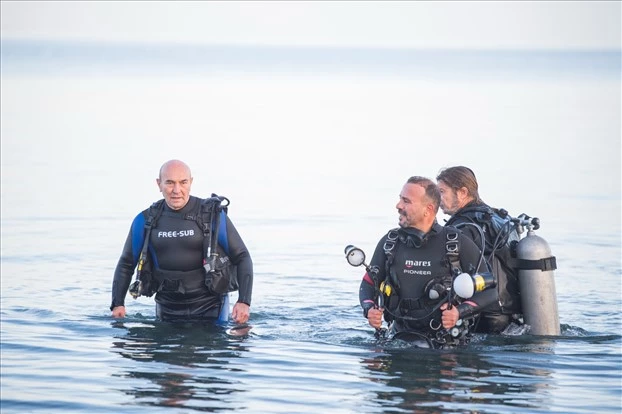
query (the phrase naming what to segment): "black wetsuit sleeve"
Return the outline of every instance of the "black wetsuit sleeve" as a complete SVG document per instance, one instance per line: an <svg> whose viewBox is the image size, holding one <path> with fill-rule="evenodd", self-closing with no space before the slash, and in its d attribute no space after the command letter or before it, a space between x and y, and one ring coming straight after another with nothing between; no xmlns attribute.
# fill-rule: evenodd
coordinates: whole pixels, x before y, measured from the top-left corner
<svg viewBox="0 0 622 414"><path fill-rule="evenodd" d="M226 216L227 236L229 248L229 256L232 262L237 266L238 286L238 301L246 304L250 306L252 298L253 278L253 265L251 256L236 228L228 216Z"/></svg>
<svg viewBox="0 0 622 414"><path fill-rule="evenodd" d="M496 288L490 288L481 292L477 292L469 299L458 305L459 314L461 318L467 317L478 314L494 303L498 302L498 293ZM485 260L480 261L481 253L478 247L468 236L461 234L460 245L460 260L463 271L472 272L472 268L478 273L487 271Z"/></svg>
<svg viewBox="0 0 622 414"><path fill-rule="evenodd" d="M134 226L133 225L126 239L124 247L116 267L112 287L112 302L110 307L111 311L115 306L124 306L125 302L125 298L137 263L134 260L134 256L132 244Z"/></svg>
<svg viewBox="0 0 622 414"><path fill-rule="evenodd" d="M360 304L363 309L368 309L374 306L374 301L373 299L375 295L375 290L374 285L363 279L360 285L359 294L359 298Z"/></svg>
<svg viewBox="0 0 622 414"><path fill-rule="evenodd" d="M370 307L370 301L374 302L375 294L375 287L370 274L366 273L361 282L359 292L359 299L361 307L365 310L365 309ZM386 258L383 247L386 236L384 237L378 242L369 266L371 268L378 267L378 278L380 282L385 279L385 266Z"/></svg>
<svg viewBox="0 0 622 414"><path fill-rule="evenodd" d="M480 313L486 309L490 305L498 301L498 295L497 290L493 288L489 288L482 292L478 292L470 299L463 302L457 306L459 312L460 318L466 318Z"/></svg>
<svg viewBox="0 0 622 414"><path fill-rule="evenodd" d="M460 259L460 264L463 271L471 273L478 272L485 272L487 268L485 263L485 259L482 258L481 250L468 236L463 233L459 235L460 239L459 255Z"/></svg>

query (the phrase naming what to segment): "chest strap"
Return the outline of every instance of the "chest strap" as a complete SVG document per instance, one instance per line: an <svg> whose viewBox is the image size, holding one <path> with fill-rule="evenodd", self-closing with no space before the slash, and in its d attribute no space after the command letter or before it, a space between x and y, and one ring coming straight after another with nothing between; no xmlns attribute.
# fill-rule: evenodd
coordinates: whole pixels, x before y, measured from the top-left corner
<svg viewBox="0 0 622 414"><path fill-rule="evenodd" d="M462 271L459 259L459 254L460 248L459 244L458 231L453 227L445 227L446 239L445 248L446 246L446 256L450 266L452 276L456 276L463 272Z"/></svg>
<svg viewBox="0 0 622 414"><path fill-rule="evenodd" d="M397 245L399 235L397 229L392 229L387 234L383 248L386 257L385 266L385 279L388 275L389 283L398 293L400 288L400 284L394 269L392 265L393 265L395 252Z"/></svg>
<svg viewBox="0 0 622 414"><path fill-rule="evenodd" d="M164 206L164 200L160 200L155 202L150 206L144 228L144 239L137 267L135 281L129 289L129 292L134 299L141 295L142 289L141 272L142 274L143 267L147 261L147 255L150 236L152 228L156 225L157 221L163 212Z"/></svg>

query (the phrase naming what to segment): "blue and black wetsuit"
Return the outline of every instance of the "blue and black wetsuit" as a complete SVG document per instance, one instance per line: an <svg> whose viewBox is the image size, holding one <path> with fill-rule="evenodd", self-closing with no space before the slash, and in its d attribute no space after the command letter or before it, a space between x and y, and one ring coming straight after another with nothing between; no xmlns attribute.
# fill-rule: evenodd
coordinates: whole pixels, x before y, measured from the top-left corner
<svg viewBox="0 0 622 414"><path fill-rule="evenodd" d="M436 283L451 284L454 278L447 255L447 229L435 222L430 232L422 239L416 240L414 229L395 229L390 232L397 236L390 270L395 276L387 275L386 264L388 259L385 249L385 244L389 235L383 236L377 245L370 263L371 268L377 267L379 280L391 282L393 293L385 299L384 319L388 321L394 321L393 326L394 333L405 331L419 332L429 338L433 337L442 325L440 305L448 299L442 295L437 299L430 299L429 291ZM479 269L480 251L473 241L456 229L452 229L452 237L457 235L459 248L459 264L462 271L484 270L483 262ZM479 293L458 305L460 318L472 317L496 300L496 293L493 288ZM366 273L360 286L359 297L362 308L367 310L373 301L375 290L371 276Z"/></svg>
<svg viewBox="0 0 622 414"><path fill-rule="evenodd" d="M223 301L223 295L212 293L205 285L204 256L204 239L203 232L196 219L202 199L191 196L186 206L180 210L173 211L164 203L162 212L151 232L149 243L149 265L152 271L157 315L160 320L185 320L218 318ZM148 209L137 215L133 222L115 271L112 290L112 308L123 305L143 245L144 225L149 213ZM250 254L232 222L227 216L222 215L226 222L226 230L227 240L220 244L228 244L228 255L233 264L237 265L238 285L238 301L251 305L253 278L253 267Z"/></svg>

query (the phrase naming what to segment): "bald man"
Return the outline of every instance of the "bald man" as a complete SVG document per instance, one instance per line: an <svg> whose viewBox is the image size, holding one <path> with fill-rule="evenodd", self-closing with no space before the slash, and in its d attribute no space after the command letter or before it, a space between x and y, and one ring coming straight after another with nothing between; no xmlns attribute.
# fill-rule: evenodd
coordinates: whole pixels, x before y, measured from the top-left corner
<svg viewBox="0 0 622 414"><path fill-rule="evenodd" d="M156 183L164 198L137 215L132 224L114 274L111 309L113 318L122 318L126 316L125 299L134 271L137 267L143 248L148 219L157 217L149 232L146 262L141 268L141 281L145 290L140 293L149 296L155 294L156 312L158 319L166 321L211 320L222 320L223 313L228 317L228 294L216 293L206 284L204 234L199 221L203 199L190 195L193 179L190 168L183 161L171 160L162 165ZM228 216L223 214L227 231L219 233L218 248L222 258L225 254L237 268L238 298L230 315L234 322L244 324L249 320L253 280L253 266L251 257L242 239Z"/></svg>

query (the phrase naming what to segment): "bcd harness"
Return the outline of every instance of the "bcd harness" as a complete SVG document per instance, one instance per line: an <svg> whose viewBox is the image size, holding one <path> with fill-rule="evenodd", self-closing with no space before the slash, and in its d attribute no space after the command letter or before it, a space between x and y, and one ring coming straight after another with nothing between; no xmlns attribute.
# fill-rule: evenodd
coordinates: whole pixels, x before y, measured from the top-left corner
<svg viewBox="0 0 622 414"><path fill-rule="evenodd" d="M495 241L491 243L485 239L485 254L490 256L505 245L510 249L511 259L507 260L508 265L516 269L549 271L557 269L556 262L556 258L553 256L546 258L534 260L518 259L516 256L516 246L520 240L520 234L523 230L514 225L510 219L508 211L502 208L500 209L480 205L465 208L460 212L460 216L466 217L474 224L481 228L485 233L489 232ZM537 230L538 226L533 229Z"/></svg>
<svg viewBox="0 0 622 414"><path fill-rule="evenodd" d="M385 267L385 274L387 279L380 284L380 294L385 296L387 305L385 310L391 320L415 321L420 322L432 316L444 302L448 304L448 309L452 307L453 291L453 279L462 272L459 257L460 246L457 228L446 226L442 230L445 234L445 250L446 260L450 270L449 274L435 277L426 285L424 295L418 298L400 298L400 284L393 265L398 242L417 248L421 247L427 240L427 235L404 236L399 233L399 229L391 229L387 235L383 247L386 258ZM461 345L468 343L469 326L474 321L470 320L459 320L457 326L448 331L442 328L442 323L432 318L428 322L429 329L417 330L418 334L425 336L430 344L435 348ZM430 310L426 315L418 317L407 316L408 311L426 309ZM396 305L392 299L396 297L400 300Z"/></svg>
<svg viewBox="0 0 622 414"><path fill-rule="evenodd" d="M180 217L174 213L164 213L164 200L160 200L152 204L148 211L144 227L142 248L138 260L135 280L130 287L129 292L135 299L140 296L151 296L155 293L162 291L182 293L199 288L204 284L215 294L223 294L238 289L237 276L237 266L233 265L228 257L229 249L226 228L226 213L229 202L227 198L214 194L208 199L200 200L198 208L194 212L186 214L183 219L196 221L203 234L204 267L196 270L186 272L178 271L166 271L155 268L149 259L149 243L151 231L157 224L158 220L163 214ZM218 245L225 253L220 255Z"/></svg>
<svg viewBox="0 0 622 414"><path fill-rule="evenodd" d="M514 223L506 210L494 208L484 205L469 205L460 210L455 217L468 219L469 221L455 225L459 228L463 226L474 226L480 234L482 240L481 247L486 259L487 266L495 278L501 311L507 314L522 314L518 274L520 270L536 270L547 271L557 269L555 256L534 260L518 259L516 253L516 248L521 238L520 234L524 230ZM447 224L452 224L451 218Z"/></svg>

